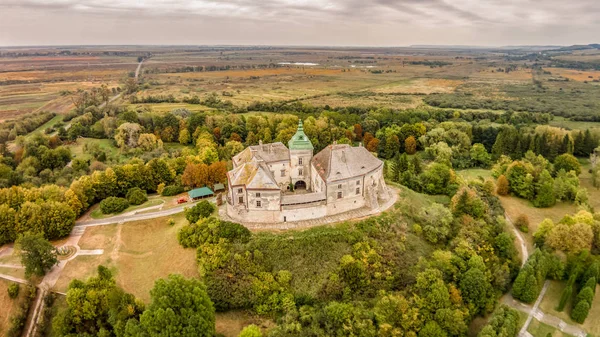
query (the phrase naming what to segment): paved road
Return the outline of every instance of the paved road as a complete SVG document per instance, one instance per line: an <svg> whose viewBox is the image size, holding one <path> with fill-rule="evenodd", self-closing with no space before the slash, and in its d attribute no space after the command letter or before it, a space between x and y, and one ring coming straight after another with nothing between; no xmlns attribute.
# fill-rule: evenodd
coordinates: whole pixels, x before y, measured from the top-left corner
<svg viewBox="0 0 600 337"><path fill-rule="evenodd" d="M81 221L77 221L74 226L81 227L87 227L107 225L111 224L128 222L152 219L171 215L183 212L185 208L193 207L197 202L192 203L187 203L176 207L155 212L139 214L130 214L115 216L108 218L104 219L100 219ZM142 209L137 211L139 212L144 210Z"/></svg>

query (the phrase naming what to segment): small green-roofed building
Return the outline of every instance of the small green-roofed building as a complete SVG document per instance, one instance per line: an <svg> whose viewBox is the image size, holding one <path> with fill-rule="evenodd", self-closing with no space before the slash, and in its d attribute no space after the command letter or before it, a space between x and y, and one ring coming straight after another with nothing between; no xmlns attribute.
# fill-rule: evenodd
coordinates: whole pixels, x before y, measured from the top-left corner
<svg viewBox="0 0 600 337"><path fill-rule="evenodd" d="M195 200L213 196L215 194L214 193L210 188L206 187L201 187L203 188L197 188L189 191L188 194L190 198L190 199Z"/></svg>
<svg viewBox="0 0 600 337"><path fill-rule="evenodd" d="M297 131L293 137L292 137L288 143L288 148L291 150L313 150L314 148L310 140L304 132L303 129L303 124L302 120L299 120Z"/></svg>
<svg viewBox="0 0 600 337"><path fill-rule="evenodd" d="M222 191L226 190L225 189L225 188L224 184L218 183L216 184L214 184L213 188L215 192Z"/></svg>

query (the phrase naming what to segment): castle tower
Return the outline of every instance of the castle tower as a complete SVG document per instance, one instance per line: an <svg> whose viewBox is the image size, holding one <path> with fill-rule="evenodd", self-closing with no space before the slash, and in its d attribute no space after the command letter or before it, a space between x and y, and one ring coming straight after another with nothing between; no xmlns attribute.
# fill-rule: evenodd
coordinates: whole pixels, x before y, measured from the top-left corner
<svg viewBox="0 0 600 337"><path fill-rule="evenodd" d="M299 120L297 131L287 144L290 151L290 165L291 169L290 174L291 182L295 187L297 189L311 189L310 182L311 184L311 173L310 171L314 148L310 140L304 132L302 120Z"/></svg>

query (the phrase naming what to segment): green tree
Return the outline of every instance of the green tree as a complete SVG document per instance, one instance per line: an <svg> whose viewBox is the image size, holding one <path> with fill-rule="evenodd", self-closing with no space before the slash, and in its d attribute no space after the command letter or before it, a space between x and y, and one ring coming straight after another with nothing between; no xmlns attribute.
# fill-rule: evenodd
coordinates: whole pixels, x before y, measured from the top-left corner
<svg viewBox="0 0 600 337"><path fill-rule="evenodd" d="M135 205L140 205L147 201L148 199L146 192L141 189L141 188L137 187L133 187L127 191L126 198L130 204Z"/></svg>
<svg viewBox="0 0 600 337"><path fill-rule="evenodd" d="M185 216L188 221L193 224L197 222L198 220L203 219L208 217L214 212L216 208L213 204L208 201L204 200L192 207L185 210Z"/></svg>
<svg viewBox="0 0 600 337"><path fill-rule="evenodd" d="M30 277L31 275L44 276L54 265L58 264L57 256L55 247L47 240L44 237L42 233L35 233L27 232L26 234L20 235L16 242L18 249L20 252L22 265L25 266L25 273L26 277Z"/></svg>
<svg viewBox="0 0 600 337"><path fill-rule="evenodd" d="M479 143L476 143L471 147L470 152L470 156L474 166L488 167L491 161L491 157L487 151L484 145Z"/></svg>
<svg viewBox="0 0 600 337"><path fill-rule="evenodd" d="M151 291L151 303L140 317L140 329L151 337L168 336L197 337L213 337L215 333L215 310L203 283L197 279L187 279L180 275L169 275L168 279L161 279L156 282L154 287Z"/></svg>
<svg viewBox="0 0 600 337"><path fill-rule="evenodd" d="M550 207L554 206L556 202L556 198L554 192L554 181L548 171L543 170L536 185L536 196L534 202L534 206L539 207Z"/></svg>
<svg viewBox="0 0 600 337"><path fill-rule="evenodd" d="M579 301L575 306L571 313L571 317L574 321L579 323L582 324L588 316L590 308L590 304L586 301Z"/></svg>
<svg viewBox="0 0 600 337"><path fill-rule="evenodd" d="M566 172L573 171L578 175L581 173L581 166L579 162L576 157L571 154L565 153L555 158L554 162L554 166L556 173L562 169Z"/></svg>
<svg viewBox="0 0 600 337"><path fill-rule="evenodd" d="M418 333L418 337L446 337L447 333L443 330L437 322L433 321L428 321L424 326Z"/></svg>

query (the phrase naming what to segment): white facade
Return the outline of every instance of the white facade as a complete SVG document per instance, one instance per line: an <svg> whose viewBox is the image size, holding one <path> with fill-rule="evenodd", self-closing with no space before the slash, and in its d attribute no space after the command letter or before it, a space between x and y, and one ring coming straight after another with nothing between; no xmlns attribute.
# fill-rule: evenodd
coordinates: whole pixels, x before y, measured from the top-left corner
<svg viewBox="0 0 600 337"><path fill-rule="evenodd" d="M280 143L270 144L261 144L247 149L233 158L234 169L228 173L228 186L227 215L237 221L266 223L289 222L314 219L346 212L364 207L377 208L380 200L387 200L389 197L383 176L383 163L364 148L333 144L314 156L311 144L302 131L300 123L298 132L290 142L290 150ZM289 190L290 184L296 187L295 193Z"/></svg>

